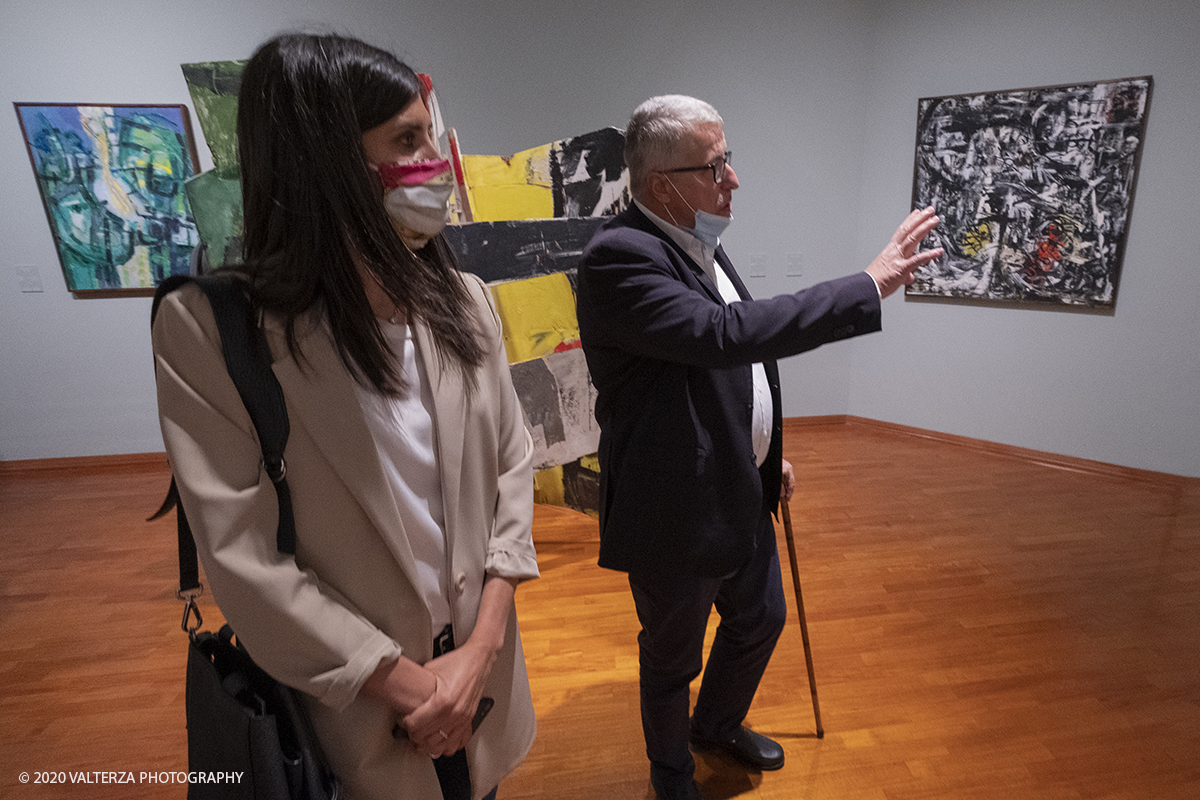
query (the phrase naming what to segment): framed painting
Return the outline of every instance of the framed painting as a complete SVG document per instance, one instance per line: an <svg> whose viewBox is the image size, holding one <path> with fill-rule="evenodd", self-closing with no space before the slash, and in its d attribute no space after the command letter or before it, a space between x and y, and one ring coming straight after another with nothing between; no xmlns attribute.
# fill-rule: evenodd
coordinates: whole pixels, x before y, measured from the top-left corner
<svg viewBox="0 0 1200 800"><path fill-rule="evenodd" d="M934 206L942 222L923 247L944 247L946 255L921 270L905 295L912 297L949 298L998 304L1029 304L1103 312L1114 308L1129 225L1152 88L1152 77L919 99L913 191L913 207Z"/></svg>
<svg viewBox="0 0 1200 800"><path fill-rule="evenodd" d="M198 160L186 105L93 105L46 103L14 103L67 285L70 292L113 295L148 294L167 276L189 272L192 252L199 240L183 184L196 173Z"/></svg>

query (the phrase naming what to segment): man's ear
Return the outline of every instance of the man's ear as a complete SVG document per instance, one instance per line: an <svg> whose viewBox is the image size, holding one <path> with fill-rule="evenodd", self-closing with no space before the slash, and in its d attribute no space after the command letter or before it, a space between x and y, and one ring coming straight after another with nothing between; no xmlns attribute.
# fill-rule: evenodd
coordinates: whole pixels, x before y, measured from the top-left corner
<svg viewBox="0 0 1200 800"><path fill-rule="evenodd" d="M651 172L646 183L649 196L658 206L667 206L673 195L668 179L665 174L658 172Z"/></svg>

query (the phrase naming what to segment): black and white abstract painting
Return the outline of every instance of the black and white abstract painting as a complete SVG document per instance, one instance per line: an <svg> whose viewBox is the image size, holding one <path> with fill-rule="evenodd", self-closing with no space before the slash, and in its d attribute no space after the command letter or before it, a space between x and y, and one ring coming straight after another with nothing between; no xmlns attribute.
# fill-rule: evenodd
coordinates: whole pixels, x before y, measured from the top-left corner
<svg viewBox="0 0 1200 800"><path fill-rule="evenodd" d="M1004 303L1041 303L1099 310L1114 308L1127 235L1152 86L1152 77L920 99L912 197L914 208L933 205L943 222L925 242L924 248L945 247L945 255L921 270L905 293L909 296L955 298Z"/></svg>

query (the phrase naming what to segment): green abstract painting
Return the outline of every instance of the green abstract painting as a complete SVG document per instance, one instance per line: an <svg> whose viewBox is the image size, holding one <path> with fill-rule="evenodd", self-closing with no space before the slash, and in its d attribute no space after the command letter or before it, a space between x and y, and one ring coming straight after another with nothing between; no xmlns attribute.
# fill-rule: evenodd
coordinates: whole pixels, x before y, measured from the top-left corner
<svg viewBox="0 0 1200 800"><path fill-rule="evenodd" d="M195 147L185 106L88 105L15 103L16 109L69 291L146 292L171 275L189 273L191 253L200 239L183 186L196 170Z"/></svg>
<svg viewBox="0 0 1200 800"><path fill-rule="evenodd" d="M210 150L214 164L213 169L189 181L187 191L205 249L205 261L209 267L240 261L243 229L242 204L236 133L237 101L244 61L195 62L181 65L205 140Z"/></svg>
<svg viewBox="0 0 1200 800"><path fill-rule="evenodd" d="M181 66L205 141L211 152L215 170L220 177L237 180L239 176L236 130L238 96L244 61L185 63Z"/></svg>

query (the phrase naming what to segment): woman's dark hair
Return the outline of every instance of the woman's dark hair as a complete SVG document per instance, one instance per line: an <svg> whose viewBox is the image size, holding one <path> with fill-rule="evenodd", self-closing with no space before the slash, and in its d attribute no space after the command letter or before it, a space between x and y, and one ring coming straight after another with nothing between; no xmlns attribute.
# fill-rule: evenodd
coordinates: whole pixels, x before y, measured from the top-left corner
<svg viewBox="0 0 1200 800"><path fill-rule="evenodd" d="M248 274L255 303L284 319L288 345L294 357L301 357L296 335L297 318L317 303L323 303L342 360L359 380L391 395L405 388L363 287L359 266L375 278L393 302L430 328L442 362L456 362L468 378L485 354L466 288L454 265L454 256L440 234L414 254L394 231L383 202L381 183L369 167L361 135L390 119L420 97L420 81L412 70L389 53L353 39L332 35L285 34L263 44L248 62L242 76L237 125L244 208L243 271Z"/></svg>

